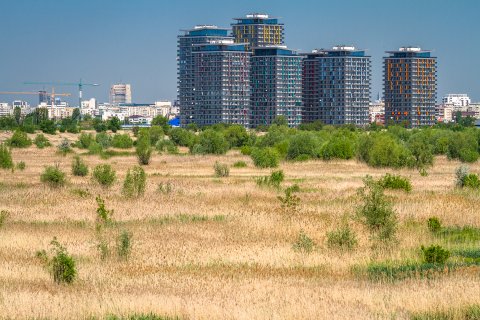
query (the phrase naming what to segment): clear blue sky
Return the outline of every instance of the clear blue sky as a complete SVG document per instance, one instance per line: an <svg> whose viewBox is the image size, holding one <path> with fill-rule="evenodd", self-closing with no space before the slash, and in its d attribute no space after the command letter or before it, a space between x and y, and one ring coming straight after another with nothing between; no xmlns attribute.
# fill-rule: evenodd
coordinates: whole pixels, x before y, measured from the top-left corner
<svg viewBox="0 0 480 320"><path fill-rule="evenodd" d="M95 97L101 101L108 101L109 85L120 81L132 84L134 102L150 102L162 99L176 99L176 39L180 29L186 29L198 24L214 24L228 28L233 18L252 12L261 12L281 17L286 29L286 44L293 49L299 49L303 52L318 48L330 47L336 44L352 44L367 51L372 57L373 70L372 93L374 98L382 88L382 59L385 50L391 50L406 45L414 45L433 50L438 59L439 98L446 93L468 93L476 101L480 101L480 24L478 20L480 1L476 0L395 0L344 0L340 1L306 0L235 0L74 0L0 0L0 91L37 91L42 87L21 85L25 81L75 81L81 78L85 81L100 83L102 87L85 89L84 98ZM76 101L77 91L75 87L57 88L57 91L72 92L71 103ZM0 101L11 101L12 97L0 95ZM29 101L36 101L37 97L30 97Z"/></svg>

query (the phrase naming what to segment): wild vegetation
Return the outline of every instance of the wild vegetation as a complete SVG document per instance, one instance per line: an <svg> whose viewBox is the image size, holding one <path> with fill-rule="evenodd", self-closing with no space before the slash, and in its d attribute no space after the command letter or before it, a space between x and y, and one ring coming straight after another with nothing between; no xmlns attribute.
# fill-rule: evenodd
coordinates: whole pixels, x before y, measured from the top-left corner
<svg viewBox="0 0 480 320"><path fill-rule="evenodd" d="M209 128L172 129L159 120L153 129L140 129L133 132L107 129L110 124L95 122L98 131L84 129L84 122L43 123L44 134L24 126L14 140L30 140L34 143L24 147L12 146L10 142L14 131L0 133L0 185L0 318L11 319L268 319L436 319L477 319L480 258L480 217L478 213L480 190L476 183L480 166L474 159L478 151L478 129L459 126L430 128L411 130L399 127L358 129L349 127L336 128L317 124L302 125L301 130L287 128L279 123L261 132L247 131L240 127L219 125ZM58 148L65 140L69 150L65 153Z"/></svg>

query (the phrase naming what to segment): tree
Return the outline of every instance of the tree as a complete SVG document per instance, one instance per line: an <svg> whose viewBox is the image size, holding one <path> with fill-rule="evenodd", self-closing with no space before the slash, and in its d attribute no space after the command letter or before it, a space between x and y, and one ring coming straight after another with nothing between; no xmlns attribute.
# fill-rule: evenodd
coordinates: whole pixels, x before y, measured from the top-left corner
<svg viewBox="0 0 480 320"><path fill-rule="evenodd" d="M73 111L71 118L72 121L76 123L81 119L81 115L80 110L79 108L75 108Z"/></svg>
<svg viewBox="0 0 480 320"><path fill-rule="evenodd" d="M121 122L119 118L115 116L111 118L110 118L107 123L107 128L113 132L115 133L116 132L121 129Z"/></svg>
<svg viewBox="0 0 480 320"><path fill-rule="evenodd" d="M136 153L138 158L139 164L143 165L147 165L150 163L150 159L152 151L151 144L151 140L150 135L148 130L141 130L139 133L136 145Z"/></svg>
<svg viewBox="0 0 480 320"><path fill-rule="evenodd" d="M168 123L168 118L165 117L161 115L159 115L152 119L152 121L151 125L154 126L158 126L162 127L164 133L168 133L171 127Z"/></svg>
<svg viewBox="0 0 480 320"><path fill-rule="evenodd" d="M92 121L92 125L96 132L103 132L107 130L107 124L106 126L105 122L98 118L94 118Z"/></svg>
<svg viewBox="0 0 480 320"><path fill-rule="evenodd" d="M21 108L18 106L17 105L14 109L14 117L17 124L18 125L22 124L21 123Z"/></svg>
<svg viewBox="0 0 480 320"><path fill-rule="evenodd" d="M42 120L39 125L39 126L43 133L45 133L53 135L56 133L56 126L54 121L52 120Z"/></svg>
<svg viewBox="0 0 480 320"><path fill-rule="evenodd" d="M199 139L199 146L202 152L200 153L213 154L224 154L229 150L229 145L222 132L215 131L211 129L207 129L200 134Z"/></svg>

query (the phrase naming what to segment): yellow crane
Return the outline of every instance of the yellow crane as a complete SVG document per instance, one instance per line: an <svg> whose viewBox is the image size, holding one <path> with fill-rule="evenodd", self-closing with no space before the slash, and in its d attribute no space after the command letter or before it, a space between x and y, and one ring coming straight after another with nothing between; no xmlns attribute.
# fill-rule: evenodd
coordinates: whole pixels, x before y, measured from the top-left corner
<svg viewBox="0 0 480 320"><path fill-rule="evenodd" d="M44 91L31 92L17 91L19 92L9 91L0 91L0 94L13 95L38 95L42 93ZM52 105L53 108L55 105L55 97L58 96L71 96L71 94L69 93L55 93L55 89L53 87L51 93L46 92L48 93L45 94L51 97Z"/></svg>

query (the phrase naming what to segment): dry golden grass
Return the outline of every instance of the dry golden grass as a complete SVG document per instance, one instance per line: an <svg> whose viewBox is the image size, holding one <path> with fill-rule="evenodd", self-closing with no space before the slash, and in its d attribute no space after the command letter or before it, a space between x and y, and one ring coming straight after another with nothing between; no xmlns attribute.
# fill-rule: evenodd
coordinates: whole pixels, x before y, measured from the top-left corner
<svg viewBox="0 0 480 320"><path fill-rule="evenodd" d="M388 192L394 199L400 222L398 250L379 252L372 251L367 232L357 223L351 224L359 236L359 247L351 254L330 251L325 245L326 233L338 226L345 215L353 215L357 201L356 192L366 174L378 177L392 170L376 170L354 161L286 163L281 164L287 178L286 185L297 183L302 187L300 213L288 218L282 214L275 190L257 187L254 178L271 172L254 168L250 159L235 152L222 156L155 155L151 164L145 168L148 175L146 195L138 199L125 199L121 193L121 184L128 168L137 164L135 156L119 157L103 160L96 156L83 157L90 167L107 161L117 170L119 181L108 191L94 184L90 178L71 177L70 170L72 155L62 156L55 153L55 147L40 150L33 146L27 149L14 149L13 160L26 162L26 171L0 171L0 210L6 210L11 214L0 232L0 318L84 319L91 316L100 317L110 314L152 313L181 316L190 319L373 319L407 318L410 312L467 305L478 301L480 286L477 270L466 270L431 280L413 279L391 283L372 282L354 277L350 268L376 260L415 259L419 245L434 242L424 223L429 216L436 215L447 225L480 225L478 210L479 194L454 192L454 171L459 164L439 157L427 178L414 171L404 170L397 172L412 179L413 193ZM102 195L108 208L115 209L114 218L122 228L132 232L134 244L131 258L124 263L113 257L101 262L96 246L95 222L96 195ZM55 235L68 249L78 261L78 280L70 286L55 285L35 255L36 250L46 249ZM54 191L40 183L39 177L45 166L58 163L69 175L67 187ZM292 245L301 229L317 243L317 249L309 255L293 252ZM217 161L231 165L238 160L248 162L248 168L231 168L229 178L214 178L213 164ZM157 192L158 184L168 182L174 187L171 194ZM54 146L64 137L75 140L75 134L49 136ZM74 189L88 190L91 195L82 199ZM471 171L480 171L480 165L474 164ZM8 136L0 133L0 142Z"/></svg>

